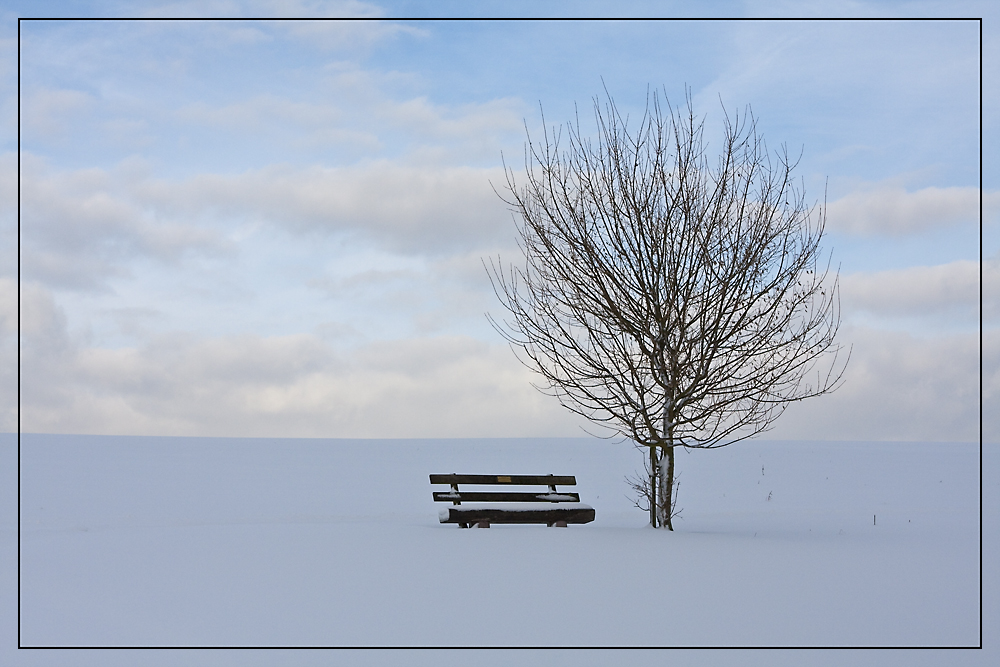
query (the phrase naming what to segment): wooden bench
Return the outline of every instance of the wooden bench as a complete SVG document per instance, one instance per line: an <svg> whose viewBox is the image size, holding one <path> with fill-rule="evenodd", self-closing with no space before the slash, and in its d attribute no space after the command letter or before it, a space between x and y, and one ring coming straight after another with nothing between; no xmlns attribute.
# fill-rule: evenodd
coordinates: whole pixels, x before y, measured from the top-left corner
<svg viewBox="0 0 1000 667"><path fill-rule="evenodd" d="M445 492L433 492L434 501L454 503L451 507L440 510L439 519L441 523L457 523L460 528L478 527L488 529L491 523L520 524L545 524L550 527L566 527L569 523L582 524L592 522L595 517L595 509L579 502L579 493L558 492L556 486L569 486L577 484L574 476L536 475L470 475L454 474L430 474L430 484L450 484L450 490ZM460 491L459 484L515 486L542 485L547 486L547 491ZM463 501L478 504L473 506L462 505Z"/></svg>

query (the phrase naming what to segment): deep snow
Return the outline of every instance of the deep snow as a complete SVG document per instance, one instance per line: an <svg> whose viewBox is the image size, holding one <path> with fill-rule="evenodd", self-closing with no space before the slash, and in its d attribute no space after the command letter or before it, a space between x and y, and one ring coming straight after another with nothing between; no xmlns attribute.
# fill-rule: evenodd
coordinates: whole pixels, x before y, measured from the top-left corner
<svg viewBox="0 0 1000 667"><path fill-rule="evenodd" d="M641 455L627 445L592 439L484 440L300 440L21 435L20 642L26 646L968 646L979 644L979 447L970 444L750 442L719 450L682 453L678 459L683 515L674 534L647 529L644 514L631 506L624 477L641 466ZM0 439L3 498L2 544L4 637L0 663L17 665L182 664L349 664L431 664L460 656L426 652L220 651L165 652L16 650L16 435ZM517 525L470 531L439 524L428 473L576 474L581 500L598 510L595 523L563 529ZM998 520L996 446L985 447L985 606L983 651L752 652L739 656L739 664L995 664L998 619L995 557ZM606 651L515 653L516 660L579 665L617 663ZM732 651L690 651L669 654L680 664L734 664ZM623 654L629 663L662 662L667 656L655 651ZM506 664L509 652L475 653L479 664Z"/></svg>

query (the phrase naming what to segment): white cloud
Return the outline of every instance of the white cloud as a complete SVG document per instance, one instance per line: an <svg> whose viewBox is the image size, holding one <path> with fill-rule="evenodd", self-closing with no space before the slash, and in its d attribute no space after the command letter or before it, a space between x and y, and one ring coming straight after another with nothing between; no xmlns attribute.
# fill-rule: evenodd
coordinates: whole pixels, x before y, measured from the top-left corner
<svg viewBox="0 0 1000 667"><path fill-rule="evenodd" d="M349 168L276 166L232 176L205 174L181 182L151 181L136 189L136 197L172 217L199 217L211 212L242 219L261 220L298 233L360 232L392 250L405 253L447 253L495 241L513 233L509 215L489 184L503 179L501 168L446 167L430 168L380 161Z"/></svg>
<svg viewBox="0 0 1000 667"><path fill-rule="evenodd" d="M917 266L901 269L871 272L858 272L840 276L842 306L846 315L860 312L882 318L911 318L928 322L945 320L952 323L974 325L979 323L979 309L980 263L975 261L962 260L936 266ZM982 269L983 299L983 318L986 323L997 322L1000 317L1000 259L985 260Z"/></svg>
<svg viewBox="0 0 1000 667"><path fill-rule="evenodd" d="M412 78L396 72L380 73L360 69L353 63L329 64L307 101L289 99L274 95L261 95L220 105L197 101L185 105L174 111L174 117L189 127L208 128L239 140L239 146L275 144L346 163L352 155L372 159L379 157L403 157L411 164L466 164L479 161L498 162L505 140L522 133L523 103L516 98L500 98L482 102L454 105L434 104L424 96L404 97L404 91L418 86ZM333 154L319 150L335 145L339 150Z"/></svg>
<svg viewBox="0 0 1000 667"><path fill-rule="evenodd" d="M423 437L577 435L580 421L529 386L536 378L520 366L509 349L460 335L368 343L346 352L313 335L200 337L180 334L160 335L137 347L103 349L90 347L67 334L65 318L44 288L22 286L22 351L21 424L25 431L194 435L333 437ZM901 333L846 326L840 339L854 347L843 387L831 395L796 404L779 420L770 437L816 439L977 440L979 419L979 341L976 333L920 339ZM0 310L4 375L0 429L13 430L18 412L13 388L15 282L0 280ZM987 441L1000 441L1000 331L984 332L983 391L984 434Z"/></svg>
<svg viewBox="0 0 1000 667"><path fill-rule="evenodd" d="M311 152L327 147L335 146L341 150L348 149L351 154L377 154L386 148L375 129L359 126L346 120L344 110L337 105L320 103L297 102L271 95L264 95L222 106L212 106L203 102L194 102L179 109L174 113L177 119L191 126L211 128L213 132L230 135L244 147L255 142L276 142L280 145Z"/></svg>
<svg viewBox="0 0 1000 667"><path fill-rule="evenodd" d="M304 21L283 21L276 24L289 38L305 42L325 50L347 51L373 47L377 43L400 35L425 36L427 31L413 26L387 21L338 21L334 20L318 21L302 20ZM339 18L352 16L364 18L376 18L383 12L380 8L364 3L345 3L347 9L341 10L328 7L324 13ZM306 9L302 14L315 17L319 12Z"/></svg>
<svg viewBox="0 0 1000 667"><path fill-rule="evenodd" d="M841 330L840 341L853 345L853 353L845 374L843 386L832 394L792 405L768 436L784 439L959 441L977 441L979 437L979 338L975 333L920 339L904 333L848 326ZM985 441L1000 442L1000 330L984 331L983 350L983 433Z"/></svg>
<svg viewBox="0 0 1000 667"><path fill-rule="evenodd" d="M51 294L40 285L28 282L22 283L19 296L17 280L9 278L0 278L0 431L12 432L17 430L18 407L22 398L18 385L18 373L23 379L29 379L29 373L36 373L38 377L60 378L62 367L73 354L73 347L69 339L65 314L56 304ZM52 387L51 396L65 396L66 392L60 387ZM24 365L25 359L36 359L39 363L32 367ZM20 314L21 339L18 341L18 318ZM19 372L19 357L22 365Z"/></svg>
<svg viewBox="0 0 1000 667"><path fill-rule="evenodd" d="M70 123L76 119L81 112L94 107L96 101L92 95L78 90L62 89L40 89L24 95L20 103L20 117L22 126L29 134L49 138L65 133L69 128Z"/></svg>
<svg viewBox="0 0 1000 667"><path fill-rule="evenodd" d="M66 319L64 313L56 304L51 294L39 284L26 281L20 287L20 310L18 310L18 296L17 281L9 278L0 278L0 336L16 336L19 322L20 331L26 338L36 342L44 340L49 348L55 341L63 341L65 337Z"/></svg>
<svg viewBox="0 0 1000 667"><path fill-rule="evenodd" d="M186 335L161 335L140 348L103 349L87 347L79 341L69 342L64 320L45 291L34 288L21 294L28 310L38 314L30 330L23 330L20 419L24 431L44 432L327 437L412 437L566 435L578 434L573 416L529 386L530 377L504 345L492 345L461 336L372 343L345 354L312 335L262 337L249 335L202 339ZM17 417L13 393L5 394L0 429L14 430ZM6 322L13 282L0 284ZM4 334L5 365L14 355L11 330Z"/></svg>
<svg viewBox="0 0 1000 667"><path fill-rule="evenodd" d="M228 36L231 43L242 45L249 45L269 42L273 41L273 37L261 30L253 27L236 27L228 31Z"/></svg>
<svg viewBox="0 0 1000 667"><path fill-rule="evenodd" d="M518 99L512 98L495 99L481 104L469 104L453 107L433 104L425 97L418 97L400 102L383 103L379 108L380 116L418 136L434 139L463 140L467 141L504 132L520 132L523 127L521 112L524 104Z"/></svg>
<svg viewBox="0 0 1000 667"><path fill-rule="evenodd" d="M23 154L21 168L21 230L22 272L25 277L73 288L98 288L107 277L126 273L128 261L138 256L152 257L164 261L173 261L192 249L219 251L225 242L214 231L164 217L122 191L127 188L128 178L97 168L60 172L48 168L42 160Z"/></svg>
<svg viewBox="0 0 1000 667"><path fill-rule="evenodd" d="M827 228L832 231L869 236L877 235L900 236L979 220L979 189L970 187L930 187L910 192L897 185L878 184L849 194L829 204L827 212ZM984 220L992 220L1000 209L1000 192L987 192L982 195Z"/></svg>

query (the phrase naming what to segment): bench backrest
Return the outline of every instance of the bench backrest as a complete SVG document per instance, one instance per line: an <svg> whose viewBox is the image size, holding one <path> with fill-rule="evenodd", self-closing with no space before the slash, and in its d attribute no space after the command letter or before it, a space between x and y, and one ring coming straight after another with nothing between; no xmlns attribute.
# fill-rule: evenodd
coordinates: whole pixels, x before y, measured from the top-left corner
<svg viewBox="0 0 1000 667"><path fill-rule="evenodd" d="M557 491L556 486L576 485L575 476L538 475L474 475L454 474L430 474L430 484L449 484L452 490L445 492L433 492L434 501L449 501L458 506L462 501L473 502L579 502L579 494L561 492ZM458 484L515 486L542 485L549 487L546 492L502 491L460 491Z"/></svg>

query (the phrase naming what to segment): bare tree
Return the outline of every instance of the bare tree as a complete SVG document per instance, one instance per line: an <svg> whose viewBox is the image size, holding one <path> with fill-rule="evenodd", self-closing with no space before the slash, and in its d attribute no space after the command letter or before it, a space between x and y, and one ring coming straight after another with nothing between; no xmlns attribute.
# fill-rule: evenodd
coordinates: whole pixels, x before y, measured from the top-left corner
<svg viewBox="0 0 1000 667"><path fill-rule="evenodd" d="M564 150L561 129L546 130L541 143L526 143L524 186L517 185L513 170L505 165L508 195L500 195L519 217L520 243L526 260L523 268L491 262L488 268L494 289L512 318L491 323L511 342L522 362L545 379L539 389L558 398L565 407L648 450L646 478L632 483L648 507L651 526L672 529L676 508L674 448L716 448L765 432L790 403L826 393L838 386L846 363L838 364L835 337L840 323L837 275L821 257L825 209L805 205L804 189L795 185L788 149L770 154L750 113L724 116L724 137L717 163L709 164L701 119L696 118L689 94L685 110L676 110L654 92L634 132L611 99L594 101L597 139L584 137L578 119L567 127Z"/></svg>

